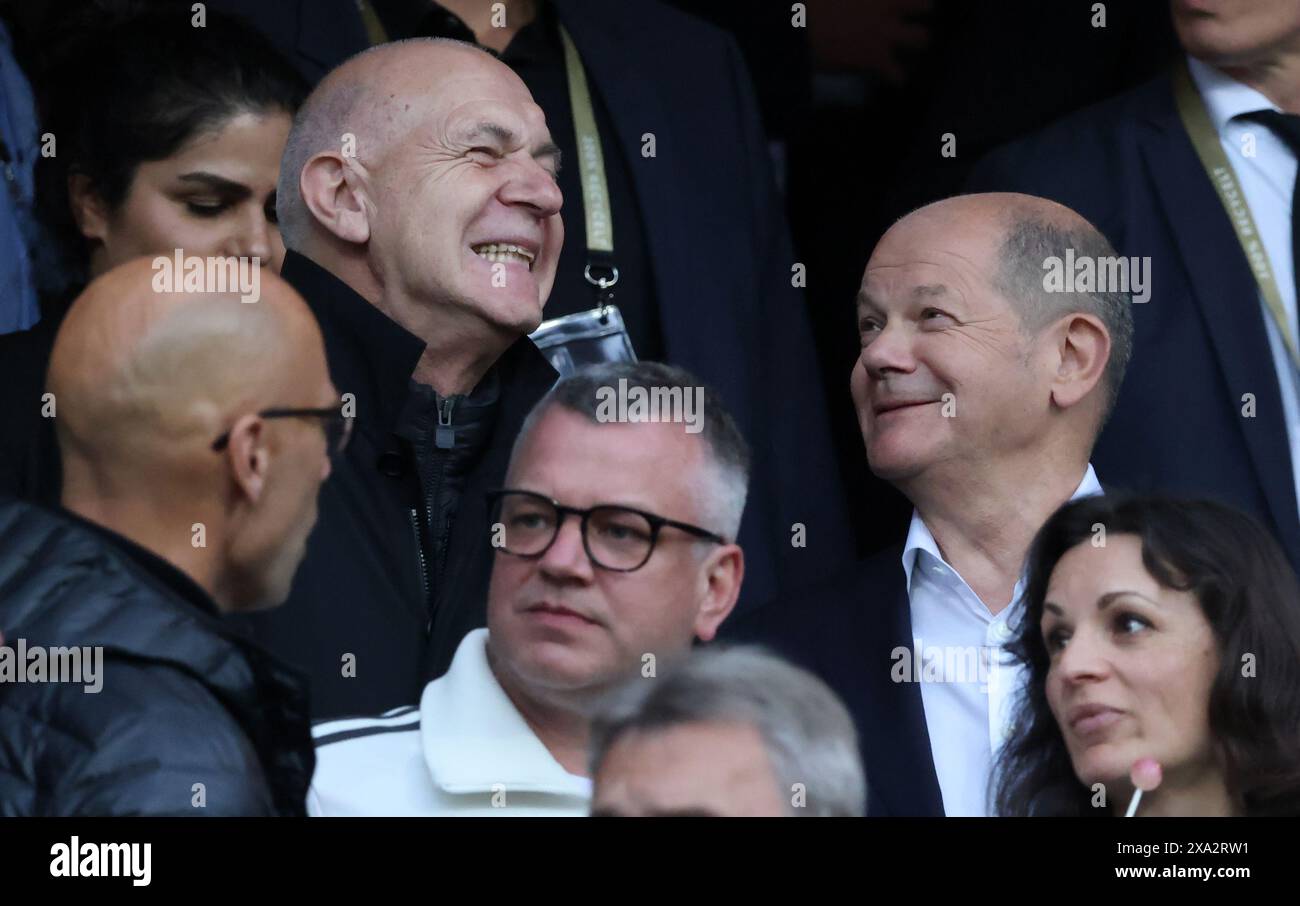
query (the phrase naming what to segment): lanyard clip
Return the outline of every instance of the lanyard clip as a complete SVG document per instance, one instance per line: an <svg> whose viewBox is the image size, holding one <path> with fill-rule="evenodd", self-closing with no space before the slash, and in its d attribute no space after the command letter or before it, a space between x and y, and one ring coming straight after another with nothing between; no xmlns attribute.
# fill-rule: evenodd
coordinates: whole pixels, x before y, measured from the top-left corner
<svg viewBox="0 0 1300 906"><path fill-rule="evenodd" d="M602 324L607 320L607 310L610 306L614 295L613 288L619 281L619 269L611 263L594 265L589 262L584 268L584 279L596 289L596 296Z"/></svg>

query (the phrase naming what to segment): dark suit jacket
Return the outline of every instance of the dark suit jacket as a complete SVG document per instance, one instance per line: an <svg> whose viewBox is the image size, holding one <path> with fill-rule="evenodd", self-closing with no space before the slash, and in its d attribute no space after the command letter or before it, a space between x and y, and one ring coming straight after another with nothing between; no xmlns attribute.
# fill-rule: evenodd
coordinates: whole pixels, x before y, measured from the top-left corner
<svg viewBox="0 0 1300 906"><path fill-rule="evenodd" d="M746 552L746 577L740 610L821 579L852 562L852 541L841 478L833 454L807 313L800 292L791 285L793 253L748 72L736 43L724 32L660 3L643 0L553 0L587 70L593 90L603 98L631 169L642 214L667 357L717 388L753 448L753 476L740 541ZM807 547L791 547L792 524L806 525ZM641 156L646 133L656 136L656 157Z"/></svg>
<svg viewBox="0 0 1300 906"><path fill-rule="evenodd" d="M500 388L491 437L466 474L449 539L431 542L446 545L446 566L429 603L426 598L426 567L416 529L423 496L412 446L394 437L414 369L425 345L312 260L290 252L281 274L307 300L321 327L332 380L340 393L354 393L356 418L351 442L320 491L318 519L287 601L280 608L228 618L243 625L262 645L307 673L311 680L311 705L314 718L376 713L417 701L424 683L446 671L460 639L485 623L487 589L493 558L484 493L501 485L515 436L527 413L558 377L547 361L527 337L516 342L495 362ZM343 675L343 656L355 655L355 676Z"/></svg>
<svg viewBox="0 0 1300 906"><path fill-rule="evenodd" d="M866 773L869 816L943 816L942 798L934 766L919 683L891 681L895 647L913 648L911 619L899 544L881 551L834 579L799 594L773 602L723 626L723 641L762 644L820 676L840 697L854 718Z"/></svg>
<svg viewBox="0 0 1300 906"><path fill-rule="evenodd" d="M582 59L592 89L609 112L636 189L667 358L716 388L753 448L753 481L739 540L747 552L747 574L740 607L744 610L776 594L817 581L851 562L853 545L841 477L831 446L828 421L804 299L792 283L793 253L749 76L737 44L723 31L653 0L552 0ZM244 15L308 72L333 65L367 46L356 5L342 0L322 0L323 11L304 12L305 4L221 0L215 7ZM805 525L807 547L792 547L792 525ZM655 157L642 156L647 135L654 135Z"/></svg>
<svg viewBox="0 0 1300 906"><path fill-rule="evenodd" d="M1280 393L1256 285L1227 216L1178 118L1169 78L1162 77L1135 90L1071 116L1040 133L994 153L978 167L968 187L971 191L1016 191L1051 198L1074 209L1095 224L1124 256L1151 256L1151 301L1133 307L1136 331L1134 351L1115 411L1091 459L1109 487L1214 497L1253 514L1270 527L1294 566L1300 569L1300 523ZM1242 417L1244 393L1255 396L1256 417Z"/></svg>

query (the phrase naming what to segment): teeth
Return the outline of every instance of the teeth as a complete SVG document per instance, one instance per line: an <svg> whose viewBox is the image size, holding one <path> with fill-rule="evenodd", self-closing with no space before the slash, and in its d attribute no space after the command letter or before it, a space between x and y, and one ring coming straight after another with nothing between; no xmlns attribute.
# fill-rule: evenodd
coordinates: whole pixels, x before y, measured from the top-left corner
<svg viewBox="0 0 1300 906"><path fill-rule="evenodd" d="M531 269L535 256L525 248L514 244L506 243L488 243L473 247L473 251L480 257L491 262L506 263L510 262L523 263Z"/></svg>

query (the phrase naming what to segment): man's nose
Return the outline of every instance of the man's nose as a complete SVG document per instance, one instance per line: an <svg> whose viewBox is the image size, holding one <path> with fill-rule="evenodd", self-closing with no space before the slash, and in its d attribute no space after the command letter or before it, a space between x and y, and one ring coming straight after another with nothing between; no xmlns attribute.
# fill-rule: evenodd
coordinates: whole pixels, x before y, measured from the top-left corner
<svg viewBox="0 0 1300 906"><path fill-rule="evenodd" d="M545 218L557 213L562 209L563 197L559 186L548 171L533 159L527 158L517 162L499 195L503 203L514 205L523 205L533 210L538 217Z"/></svg>
<svg viewBox="0 0 1300 906"><path fill-rule="evenodd" d="M915 369L915 359L912 347L912 334L903 325L887 324L872 340L863 347L860 356L861 363L868 375L875 379L883 378L889 372L909 373Z"/></svg>
<svg viewBox="0 0 1300 906"><path fill-rule="evenodd" d="M556 537L539 562L539 567L544 574L553 579L577 579L583 581L591 581L594 568L583 544L580 518L575 516L567 516L561 524Z"/></svg>

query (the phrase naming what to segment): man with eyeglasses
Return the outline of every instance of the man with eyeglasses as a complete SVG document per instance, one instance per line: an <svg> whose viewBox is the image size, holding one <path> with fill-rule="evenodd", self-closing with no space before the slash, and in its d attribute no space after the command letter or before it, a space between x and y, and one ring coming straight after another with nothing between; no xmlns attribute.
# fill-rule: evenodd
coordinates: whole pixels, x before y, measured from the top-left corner
<svg viewBox="0 0 1300 906"><path fill-rule="evenodd" d="M374 717L332 721L315 726L318 766L307 806L313 815L585 815L591 802L586 755L589 720L596 703L629 678L650 683L689 653L695 639L710 641L735 604L744 574L744 557L735 539L747 492L749 457L745 442L713 391L703 388L702 420L693 427L678 421L608 421L601 400L614 387L687 392L699 390L699 381L680 369L654 363L620 363L590 367L562 381L532 409L515 444L503 488L486 495L489 529L481 543L496 549L487 600L487 625L462 639L448 672L425 687L419 703Z"/></svg>
<svg viewBox="0 0 1300 906"><path fill-rule="evenodd" d="M151 261L139 258L96 279L74 303L53 344L48 384L64 474L60 511L16 501L0 503L0 617L8 650L0 650L0 815L302 815L314 763L305 679L238 634L222 617L277 606L285 599L317 516L317 493L351 430L328 372L320 329L302 298L274 274L264 274L260 301L248 305L235 293L155 292Z"/></svg>

